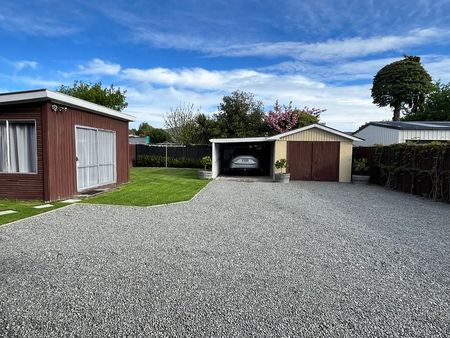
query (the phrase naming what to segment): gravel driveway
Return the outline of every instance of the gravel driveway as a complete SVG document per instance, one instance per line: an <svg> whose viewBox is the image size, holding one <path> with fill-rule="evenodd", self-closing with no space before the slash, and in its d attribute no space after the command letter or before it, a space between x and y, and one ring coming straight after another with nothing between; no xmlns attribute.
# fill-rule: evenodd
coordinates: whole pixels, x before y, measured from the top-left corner
<svg viewBox="0 0 450 338"><path fill-rule="evenodd" d="M168 336L315 337L449 337L450 331L450 206L378 187L334 183L300 182L287 184L213 181L192 202L159 207L139 208L93 205L75 205L0 228L0 336L49 337Z"/></svg>

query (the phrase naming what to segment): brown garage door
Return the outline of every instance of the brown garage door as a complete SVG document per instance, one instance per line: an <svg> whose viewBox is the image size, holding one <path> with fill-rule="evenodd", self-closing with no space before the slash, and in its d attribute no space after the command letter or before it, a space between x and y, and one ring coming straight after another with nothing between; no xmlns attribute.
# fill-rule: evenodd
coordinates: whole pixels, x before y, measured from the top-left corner
<svg viewBox="0 0 450 338"><path fill-rule="evenodd" d="M287 151L288 171L290 172L292 180L303 180L326 181L339 181L339 158L340 142L318 142L296 141L287 141Z"/></svg>

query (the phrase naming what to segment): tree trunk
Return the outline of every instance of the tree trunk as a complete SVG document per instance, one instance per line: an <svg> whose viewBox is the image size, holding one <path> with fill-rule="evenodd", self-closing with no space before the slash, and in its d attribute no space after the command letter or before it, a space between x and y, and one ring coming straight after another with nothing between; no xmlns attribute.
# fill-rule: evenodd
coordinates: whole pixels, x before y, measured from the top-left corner
<svg viewBox="0 0 450 338"><path fill-rule="evenodd" d="M394 110L393 121L399 121L400 119L400 114L401 106L402 105L398 104L394 106Z"/></svg>

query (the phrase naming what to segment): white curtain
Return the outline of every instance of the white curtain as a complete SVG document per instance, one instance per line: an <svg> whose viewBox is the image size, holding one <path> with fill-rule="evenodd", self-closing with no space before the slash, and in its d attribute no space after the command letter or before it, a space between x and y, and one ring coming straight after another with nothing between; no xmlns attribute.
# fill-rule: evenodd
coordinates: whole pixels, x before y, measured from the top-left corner
<svg viewBox="0 0 450 338"><path fill-rule="evenodd" d="M22 173L29 173L36 172L36 143L35 126L34 122L9 122L9 141L10 163L10 172L15 173L15 172Z"/></svg>
<svg viewBox="0 0 450 338"><path fill-rule="evenodd" d="M6 122L4 121L0 121L0 172L7 172L8 170L7 149L7 139L6 126Z"/></svg>
<svg viewBox="0 0 450 338"><path fill-rule="evenodd" d="M110 183L114 181L115 159L115 134L112 132L99 130L98 133L99 164L99 184Z"/></svg>
<svg viewBox="0 0 450 338"><path fill-rule="evenodd" d="M78 188L82 189L94 186L98 184L98 170L97 166L98 160L97 147L96 134L96 130L89 129L77 128L76 132L77 146L77 160Z"/></svg>

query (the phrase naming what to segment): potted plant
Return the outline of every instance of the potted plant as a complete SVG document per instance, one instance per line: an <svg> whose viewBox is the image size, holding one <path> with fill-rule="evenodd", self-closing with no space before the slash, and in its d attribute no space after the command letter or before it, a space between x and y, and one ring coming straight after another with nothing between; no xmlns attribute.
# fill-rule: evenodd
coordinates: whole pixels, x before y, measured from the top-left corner
<svg viewBox="0 0 450 338"><path fill-rule="evenodd" d="M359 159L355 159L353 162L353 167L352 182L355 184L368 184L370 179L370 176L368 175L370 167L369 167L367 158L361 158Z"/></svg>
<svg viewBox="0 0 450 338"><path fill-rule="evenodd" d="M286 159L283 158L276 161L275 164L274 163L276 169L280 171L280 172L275 174L275 181L278 182L284 183L288 183L290 179L290 174L288 173L286 173L287 163ZM285 169L285 173L283 173L283 169Z"/></svg>
<svg viewBox="0 0 450 338"><path fill-rule="evenodd" d="M212 160L210 156L204 156L200 161L204 168L204 170L199 170L198 175L199 178L202 179L211 179L212 177L212 173L211 168Z"/></svg>

